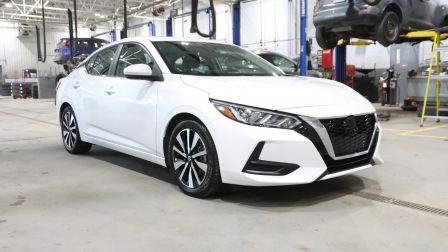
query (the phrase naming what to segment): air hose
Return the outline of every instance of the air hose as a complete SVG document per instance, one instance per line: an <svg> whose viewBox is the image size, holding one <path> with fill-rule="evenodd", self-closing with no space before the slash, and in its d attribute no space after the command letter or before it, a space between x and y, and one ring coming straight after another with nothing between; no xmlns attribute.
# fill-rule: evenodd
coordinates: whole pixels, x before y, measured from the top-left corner
<svg viewBox="0 0 448 252"><path fill-rule="evenodd" d="M191 24L190 32L192 33L196 33L201 36L204 37L211 37L215 35L216 33L216 12L214 6L213 0L209 0L210 5L209 10L209 15L211 12L212 18L212 27L211 32L210 30L208 34L206 33L202 33L199 29L197 23L198 2L200 0L192 0Z"/></svg>

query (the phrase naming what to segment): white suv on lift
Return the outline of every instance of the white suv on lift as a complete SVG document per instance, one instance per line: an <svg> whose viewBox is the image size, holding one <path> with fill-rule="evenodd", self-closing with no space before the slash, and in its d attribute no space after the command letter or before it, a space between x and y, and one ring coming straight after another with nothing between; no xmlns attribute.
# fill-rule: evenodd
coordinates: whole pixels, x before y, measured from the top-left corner
<svg viewBox="0 0 448 252"><path fill-rule="evenodd" d="M217 192L222 183L256 186L267 186L301 184L327 179L357 171L382 163L378 152L381 130L373 106L363 97L345 85L329 80L300 77L289 77L263 59L237 46L209 41L187 41L183 39L163 38L132 38L111 44L97 51L67 77L60 81L57 92L57 105L64 147L70 153L79 154L88 152L92 144L100 145L166 166L172 171L181 190L194 197L205 197Z"/></svg>

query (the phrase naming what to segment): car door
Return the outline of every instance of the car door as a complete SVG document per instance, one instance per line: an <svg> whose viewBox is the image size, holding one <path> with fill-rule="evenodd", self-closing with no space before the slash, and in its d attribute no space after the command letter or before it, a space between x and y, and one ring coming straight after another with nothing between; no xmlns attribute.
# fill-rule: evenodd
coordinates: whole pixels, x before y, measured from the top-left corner
<svg viewBox="0 0 448 252"><path fill-rule="evenodd" d="M111 136L109 140L113 143L127 149L141 153L155 154L156 144L156 109L157 93L159 82L155 82L147 80L126 79L123 72L126 67L135 64L146 64L153 68L155 66L155 62L153 58L143 45L136 43L123 43L116 62L113 76L108 81L108 87L107 107L103 112L106 124L105 129L109 132Z"/></svg>
<svg viewBox="0 0 448 252"><path fill-rule="evenodd" d="M411 2L412 6L412 17L410 21L413 29L429 29L434 28L433 20L437 4L435 0L414 0Z"/></svg>
<svg viewBox="0 0 448 252"><path fill-rule="evenodd" d="M118 46L113 46L100 51L93 56L86 65L86 74L84 74L82 79L79 80L80 88L82 93L81 97L81 104L80 108L84 124L82 129L83 133L89 137L93 137L97 139L106 139L110 136L106 129L107 123L105 120L104 114L107 109L108 104L106 102L109 96L108 92L109 82L111 78L110 76L110 71Z"/></svg>

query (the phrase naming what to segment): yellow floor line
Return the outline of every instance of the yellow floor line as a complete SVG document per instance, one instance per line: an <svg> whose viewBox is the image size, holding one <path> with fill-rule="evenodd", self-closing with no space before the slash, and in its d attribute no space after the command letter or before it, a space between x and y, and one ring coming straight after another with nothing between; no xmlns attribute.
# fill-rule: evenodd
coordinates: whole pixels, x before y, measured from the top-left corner
<svg viewBox="0 0 448 252"><path fill-rule="evenodd" d="M412 134L424 132L433 130L443 128L447 128L448 126L448 124L443 124L445 125L440 125L432 127L416 130L407 131L407 132L400 133L400 135L412 135Z"/></svg>
<svg viewBox="0 0 448 252"><path fill-rule="evenodd" d="M418 137L422 138L437 139L448 140L448 137L436 136L427 135L411 134L404 134L400 136Z"/></svg>
<svg viewBox="0 0 448 252"><path fill-rule="evenodd" d="M411 130L397 129L383 128L384 131L399 132L407 132Z"/></svg>

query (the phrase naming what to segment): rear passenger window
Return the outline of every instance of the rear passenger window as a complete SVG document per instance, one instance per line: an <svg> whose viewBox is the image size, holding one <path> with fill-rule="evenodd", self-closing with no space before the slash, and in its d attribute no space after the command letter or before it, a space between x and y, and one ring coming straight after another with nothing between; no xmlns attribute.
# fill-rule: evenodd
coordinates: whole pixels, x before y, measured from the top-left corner
<svg viewBox="0 0 448 252"><path fill-rule="evenodd" d="M88 64L88 68L91 67L91 71L89 73L93 75L107 75L114 59L114 55L117 48L117 46L113 46L115 47L110 47L106 49L102 50L96 54L96 56L92 65Z"/></svg>

